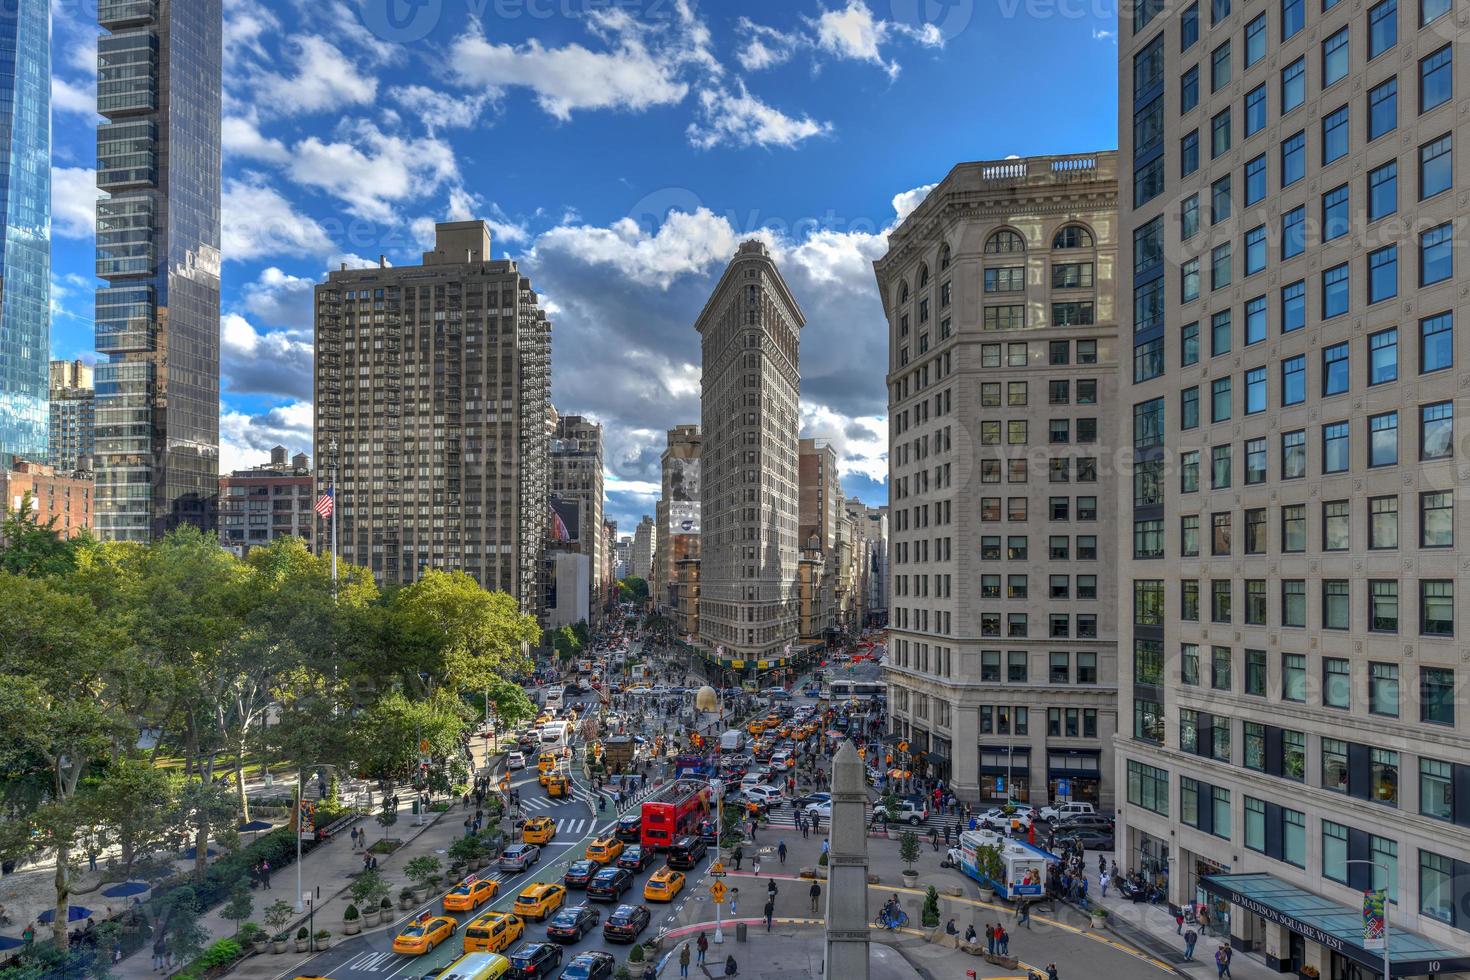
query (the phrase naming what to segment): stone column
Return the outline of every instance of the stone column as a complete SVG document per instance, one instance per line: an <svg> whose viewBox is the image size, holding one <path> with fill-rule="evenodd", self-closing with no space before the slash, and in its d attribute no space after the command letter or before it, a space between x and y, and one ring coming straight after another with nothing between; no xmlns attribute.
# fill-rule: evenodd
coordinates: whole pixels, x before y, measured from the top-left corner
<svg viewBox="0 0 1470 980"><path fill-rule="evenodd" d="M951 771L949 783L951 789L959 800L974 804L979 804L978 707L956 703L952 712L952 748Z"/></svg>
<svg viewBox="0 0 1470 980"><path fill-rule="evenodd" d="M851 742L844 741L832 763L832 809L826 902L825 980L869 980L869 943L867 885L868 861L864 805L866 801L862 760Z"/></svg>

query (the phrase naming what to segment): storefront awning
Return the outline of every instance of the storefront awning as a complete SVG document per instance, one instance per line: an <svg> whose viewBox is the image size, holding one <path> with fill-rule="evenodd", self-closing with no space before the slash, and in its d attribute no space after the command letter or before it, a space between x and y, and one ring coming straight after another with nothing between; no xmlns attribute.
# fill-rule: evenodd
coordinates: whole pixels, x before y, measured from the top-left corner
<svg viewBox="0 0 1470 980"><path fill-rule="evenodd" d="M1201 885L1208 891L1354 961L1372 970L1382 970L1382 951L1363 949L1363 915L1361 909L1347 906L1288 883L1267 873L1210 875L1200 878ZM1390 922L1390 965L1394 975L1407 977L1454 972L1470 969L1470 950L1446 947L1425 937L1396 927Z"/></svg>

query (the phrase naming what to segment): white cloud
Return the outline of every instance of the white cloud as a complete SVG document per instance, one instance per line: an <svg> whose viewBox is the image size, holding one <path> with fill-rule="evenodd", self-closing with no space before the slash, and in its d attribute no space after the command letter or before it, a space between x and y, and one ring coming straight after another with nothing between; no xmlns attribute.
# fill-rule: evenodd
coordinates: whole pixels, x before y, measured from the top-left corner
<svg viewBox="0 0 1470 980"><path fill-rule="evenodd" d="M312 387L312 344L291 337L284 331L259 332L246 318L230 312L221 318L221 373L225 380L225 389L236 393L310 399Z"/></svg>
<svg viewBox="0 0 1470 980"><path fill-rule="evenodd" d="M312 405L309 400L297 400L253 416L222 404L220 415L220 472L227 473L266 462L270 448L283 444L291 455L297 452L312 453L313 423Z"/></svg>
<svg viewBox="0 0 1470 980"><path fill-rule="evenodd" d="M476 126L483 111L493 101L489 93L472 94L443 92L423 85L414 85L392 87L388 92L389 97L422 120L431 133L444 129L472 128Z"/></svg>
<svg viewBox="0 0 1470 980"><path fill-rule="evenodd" d="M363 122L343 138L327 143L312 135L294 147L287 170L297 183L324 191L339 199L349 213L371 220L394 221L393 204L424 196L458 178L455 151L447 144L432 137L409 139L384 133L371 123Z"/></svg>
<svg viewBox="0 0 1470 980"><path fill-rule="evenodd" d="M898 75L900 67L896 60L885 61L880 48L894 36L902 36L928 47L943 46L943 38L936 25L930 24L917 28L877 18L863 0L850 0L842 10L824 11L815 21L816 43L823 50L839 58L868 62L883 67L891 78Z"/></svg>
<svg viewBox="0 0 1470 980"><path fill-rule="evenodd" d="M297 212L291 202L256 175L250 175L245 179L230 179L224 183L222 206L222 258L227 261L249 260L264 257L330 255L336 249L325 228L311 218Z"/></svg>
<svg viewBox="0 0 1470 980"><path fill-rule="evenodd" d="M743 46L737 51L736 56L742 67L748 71L758 71L777 66L789 61L799 47L805 46L809 42L798 33L784 33L775 28L755 23L748 18L742 16L736 24L736 32L742 36Z"/></svg>
<svg viewBox="0 0 1470 980"><path fill-rule="evenodd" d="M67 167L52 167L52 229L54 234L66 238L88 239L95 235L96 200L104 195L96 189L96 174L93 168Z"/></svg>
<svg viewBox="0 0 1470 980"><path fill-rule="evenodd" d="M689 87L678 78L677 65L681 59L651 49L646 33L651 31L618 10L595 13L589 20L593 29L609 43L610 50L594 51L575 43L548 50L534 38L519 46L491 42L477 29L460 37L450 48L450 68L461 85L488 87L493 95L513 86L531 88L541 109L564 122L577 110L616 109L635 111L682 102Z"/></svg>
<svg viewBox="0 0 1470 980"><path fill-rule="evenodd" d="M273 265L263 270L257 280L242 287L242 303L246 311L256 316L264 323L309 332L312 326L313 290L317 280L291 275Z"/></svg>
<svg viewBox="0 0 1470 980"><path fill-rule="evenodd" d="M701 207L695 213L671 212L656 234L649 234L630 218L623 218L607 228L584 225L563 225L543 233L536 241L532 256L542 251L563 252L583 263L620 268L628 280L665 291L680 276L703 274L732 255L739 239L728 221Z"/></svg>
<svg viewBox="0 0 1470 980"><path fill-rule="evenodd" d="M83 85L71 83L59 75L53 74L51 80L51 102L53 110L58 113L72 112L88 116L96 116L96 103L94 81Z"/></svg>
<svg viewBox="0 0 1470 980"><path fill-rule="evenodd" d="M918 207L937 184L928 184L898 194L893 198L892 203L899 222L901 222Z"/></svg>
<svg viewBox="0 0 1470 980"><path fill-rule="evenodd" d="M839 476L851 473L859 474L879 483L886 482L888 470L887 455L888 444L886 416L876 415L857 417L846 416L824 405L813 403L803 400L801 437L826 440L837 454Z"/></svg>
<svg viewBox="0 0 1470 980"><path fill-rule="evenodd" d="M809 116L793 117L769 105L749 93L743 82L737 80L734 89L710 88L699 92L702 122L691 123L686 132L691 144L702 149L708 149L724 144L740 147L753 146L770 146L793 147L805 140L831 131L831 123L814 120Z"/></svg>
<svg viewBox="0 0 1470 980"><path fill-rule="evenodd" d="M1094 28L1092 32L1092 40L1109 41L1116 43L1117 38L1117 34L1116 30L1109 30Z"/></svg>
<svg viewBox="0 0 1470 980"><path fill-rule="evenodd" d="M287 162L291 155L281 140L266 137L261 133L255 121L239 116L230 115L223 118L221 132L223 149L227 157L233 157L279 164Z"/></svg>
<svg viewBox="0 0 1470 980"><path fill-rule="evenodd" d="M377 96L377 79L336 47L321 37L305 34L289 38L288 45L294 49L291 60L294 71L290 76L266 70L255 81L255 89L252 101L264 111L279 115L289 115L345 109L357 105L371 105Z"/></svg>

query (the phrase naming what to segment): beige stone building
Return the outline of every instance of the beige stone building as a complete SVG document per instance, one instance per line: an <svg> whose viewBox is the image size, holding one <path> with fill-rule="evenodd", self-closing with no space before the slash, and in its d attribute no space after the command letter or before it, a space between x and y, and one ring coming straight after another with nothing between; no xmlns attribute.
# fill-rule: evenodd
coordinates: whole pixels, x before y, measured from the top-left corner
<svg viewBox="0 0 1470 980"><path fill-rule="evenodd" d="M489 589L506 591L529 613L541 612L549 495L550 325L528 280L511 260L490 258L490 230L481 220L436 225L436 244L419 265L336 271L315 289L316 352L314 401L317 486L328 487L337 466L340 554L347 560L368 567L380 582L412 582L428 568L463 570Z"/></svg>
<svg viewBox="0 0 1470 980"><path fill-rule="evenodd" d="M1118 857L1130 867L1168 871L1169 902L1209 901L1228 922L1233 943L1284 972L1310 966L1326 978L1378 976L1379 952L1362 949L1361 930L1315 935L1283 910L1307 903L1351 917L1369 887L1388 890L1394 976L1466 975L1470 962L1470 716L1463 693L1470 666L1458 599L1470 593L1466 508L1459 501L1470 467L1454 418L1470 375L1463 337L1465 187L1463 93L1470 91L1470 60L1455 57L1466 19L1445 0L1390 3L1142 4L1120 23L1120 158L1134 161L1120 217L1125 253L1117 283L1135 353L1122 364L1121 454L1132 486L1117 503L1123 609L1117 778L1123 785Z"/></svg>
<svg viewBox="0 0 1470 980"><path fill-rule="evenodd" d="M603 432L600 424L580 416L570 415L558 417L550 446L550 486L553 497L577 501L580 516L575 549L589 558L591 607L594 617L600 608L605 582L603 528L604 485L603 462Z"/></svg>
<svg viewBox="0 0 1470 980"><path fill-rule="evenodd" d="M722 651L725 662L741 664L741 670L775 668L797 641L799 612L797 600L798 528L799 338L805 319L763 242L742 242L696 322L702 346L702 460L701 495L700 644L707 652Z"/></svg>
<svg viewBox="0 0 1470 980"><path fill-rule="evenodd" d="M889 250L874 266L889 327L891 634L886 670L891 730L908 741L912 766L947 781L961 799L982 802L1014 798L1037 804L1064 798L1112 806L1112 737L1116 726L1115 539L1106 522L1114 504L1109 453L1117 387L1116 317L1112 286L1117 254L1117 155L1101 153L959 164L889 236Z"/></svg>
<svg viewBox="0 0 1470 980"><path fill-rule="evenodd" d="M630 573L632 577L649 580L653 569L655 542L655 522L652 516L643 515L639 523L635 528L631 546L630 557L631 568Z"/></svg>
<svg viewBox="0 0 1470 980"><path fill-rule="evenodd" d="M666 447L661 457L661 492L656 519L656 542L654 552L654 570L650 584L657 608L671 617L678 606L678 562L699 558L700 550L699 491L702 438L698 424L685 424L668 430Z"/></svg>

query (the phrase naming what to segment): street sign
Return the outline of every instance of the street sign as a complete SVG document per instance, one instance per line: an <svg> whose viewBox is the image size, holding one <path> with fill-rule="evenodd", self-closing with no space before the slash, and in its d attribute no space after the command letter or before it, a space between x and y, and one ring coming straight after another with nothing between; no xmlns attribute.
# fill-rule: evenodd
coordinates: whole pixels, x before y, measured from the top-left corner
<svg viewBox="0 0 1470 980"><path fill-rule="evenodd" d="M726 872L722 862L717 861L709 867L709 874L713 876L723 876Z"/></svg>
<svg viewBox="0 0 1470 980"><path fill-rule="evenodd" d="M728 888L722 881L716 881L710 887L710 893L713 900L716 904L723 904L728 896Z"/></svg>
<svg viewBox="0 0 1470 980"><path fill-rule="evenodd" d="M898 751L902 753L906 753L909 749L909 745L907 741L899 741L897 744Z"/></svg>
<svg viewBox="0 0 1470 980"><path fill-rule="evenodd" d="M428 754L431 747L429 741L426 739L421 739L419 743L419 750L421 754Z"/></svg>

